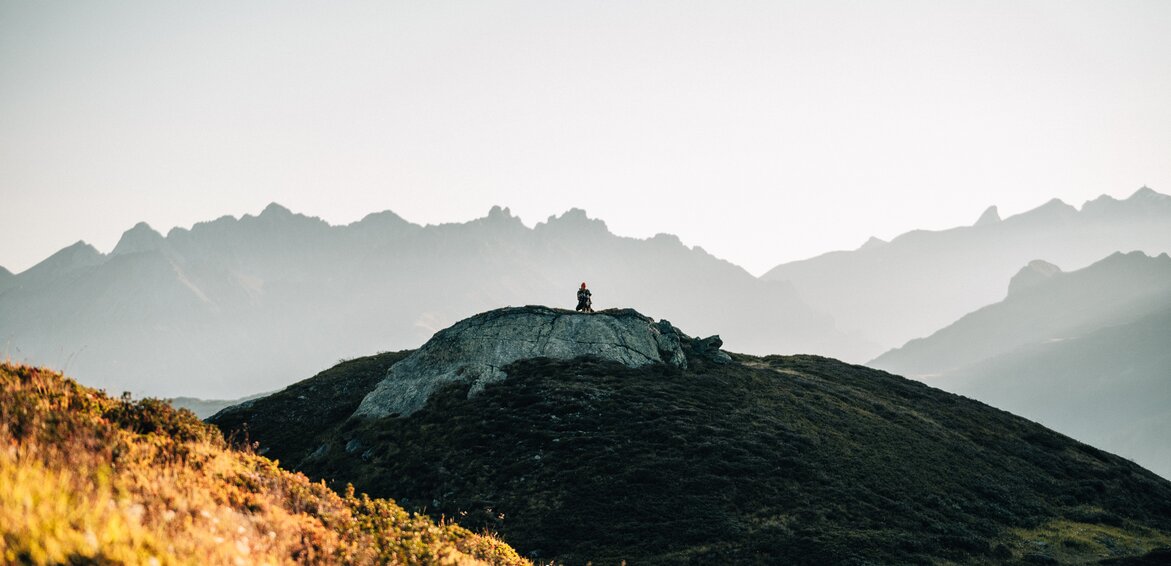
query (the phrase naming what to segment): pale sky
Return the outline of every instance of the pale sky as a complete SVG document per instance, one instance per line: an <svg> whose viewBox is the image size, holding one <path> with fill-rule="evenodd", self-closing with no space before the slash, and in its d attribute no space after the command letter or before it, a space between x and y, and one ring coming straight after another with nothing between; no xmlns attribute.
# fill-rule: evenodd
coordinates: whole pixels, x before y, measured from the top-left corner
<svg viewBox="0 0 1171 566"><path fill-rule="evenodd" d="M1171 194L1171 1L711 1L237 2L0 1L0 265L17 273L78 239L109 252L122 232L142 220L163 231L226 215L256 214L271 200L337 225L387 208L418 224L464 221L485 215L492 205L508 206L529 226L573 207L584 208L620 235L643 237L666 231L759 274L779 263L861 245L871 234L887 239L908 230L971 224L989 204L1010 216L1058 197L1076 206L1103 193L1124 198L1143 185Z"/></svg>

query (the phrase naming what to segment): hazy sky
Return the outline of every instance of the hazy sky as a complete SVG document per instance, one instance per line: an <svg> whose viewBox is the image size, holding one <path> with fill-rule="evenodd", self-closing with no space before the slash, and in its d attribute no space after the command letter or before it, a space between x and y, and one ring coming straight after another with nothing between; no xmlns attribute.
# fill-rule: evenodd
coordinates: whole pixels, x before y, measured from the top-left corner
<svg viewBox="0 0 1171 566"><path fill-rule="evenodd" d="M18 272L80 238L108 252L123 231L142 219L161 231L228 214L257 213L270 201L341 224L387 208L416 223L463 221L484 215L493 204L508 206L529 225L572 207L584 208L619 234L642 237L666 231L759 274L777 263L860 244L871 235L888 238L907 230L970 224L991 203L1010 215L1057 197L1076 205L1104 193L1124 198L1143 184L1171 194L1171 1L1085 1L695 2L678 1L384 2L81 2L0 0L0 265Z"/></svg>

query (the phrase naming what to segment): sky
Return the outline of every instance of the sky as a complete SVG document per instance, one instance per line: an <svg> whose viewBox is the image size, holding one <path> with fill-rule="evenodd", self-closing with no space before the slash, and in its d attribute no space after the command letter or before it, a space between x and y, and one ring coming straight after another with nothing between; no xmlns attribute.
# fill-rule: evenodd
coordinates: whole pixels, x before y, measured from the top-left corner
<svg viewBox="0 0 1171 566"><path fill-rule="evenodd" d="M492 205L507 206L529 226L576 206L605 221L613 233L637 238L667 232L758 274L780 263L907 232L972 224L989 204L1008 216L1059 198L1077 206L1103 193L1123 199L1143 185L1171 194L1171 1L1095 1L592 1L356 2L322 1L81 2L0 0L0 265L16 273L80 239L108 253L124 230L143 220L162 232L227 215L257 214L270 202L340 225L375 211L392 210L415 224L461 222L484 216Z"/></svg>

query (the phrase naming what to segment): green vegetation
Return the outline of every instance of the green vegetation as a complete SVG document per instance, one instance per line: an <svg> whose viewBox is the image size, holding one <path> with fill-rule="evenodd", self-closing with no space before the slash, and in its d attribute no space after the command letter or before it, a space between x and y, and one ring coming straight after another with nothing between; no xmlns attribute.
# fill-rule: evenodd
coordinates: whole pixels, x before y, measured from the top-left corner
<svg viewBox="0 0 1171 566"><path fill-rule="evenodd" d="M1032 562L1093 563L1109 557L1137 556L1171 545L1171 484L1139 467L1003 411L883 372L813 356L734 357L737 363L725 365L690 358L688 371L658 365L635 369L596 360L524 360L506 368L509 377L467 400L467 385L449 386L411 417L362 421L347 417L402 352L347 362L271 397L223 413L212 419L225 430L249 429L250 438L311 477L353 484L373 494L393 495L408 507L456 519L467 528L495 530L521 552L570 564L677 563L908 564ZM344 386L351 385L345 394L315 396Z"/></svg>
<svg viewBox="0 0 1171 566"><path fill-rule="evenodd" d="M392 501L355 495L351 488L340 496L324 485L279 468L276 462L247 451L229 449L218 430L159 400L114 399L48 370L2 364L0 376L0 562L8 564L274 564L278 563L527 564L511 548L492 538L406 512Z"/></svg>

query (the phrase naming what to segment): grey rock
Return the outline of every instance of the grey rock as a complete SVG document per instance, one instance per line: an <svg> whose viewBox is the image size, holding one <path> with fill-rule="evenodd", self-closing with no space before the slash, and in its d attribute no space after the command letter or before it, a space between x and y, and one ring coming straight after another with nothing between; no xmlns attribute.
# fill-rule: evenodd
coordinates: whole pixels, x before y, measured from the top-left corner
<svg viewBox="0 0 1171 566"><path fill-rule="evenodd" d="M346 452L351 454L363 448L363 444L356 438L348 441L344 448Z"/></svg>
<svg viewBox="0 0 1171 566"><path fill-rule="evenodd" d="M723 344L722 340L719 335L714 335L707 338L701 339L694 339L690 341L690 347L694 355L719 364L730 363L734 360L726 353L720 350Z"/></svg>
<svg viewBox="0 0 1171 566"><path fill-rule="evenodd" d="M313 461L320 460L326 456L329 452L329 445L326 443L324 443L316 449L305 458L308 460Z"/></svg>
<svg viewBox="0 0 1171 566"><path fill-rule="evenodd" d="M487 385L507 378L502 368L518 360L542 357L564 359L592 356L634 367L663 363L686 368L687 360L683 345L689 338L665 321L658 322L631 309L612 309L589 314L540 306L502 308L473 316L439 332L416 352L394 365L385 379L362 401L353 416L374 418L392 415L408 415L422 408L430 396L443 384L455 382L472 383L468 395L473 398Z"/></svg>

